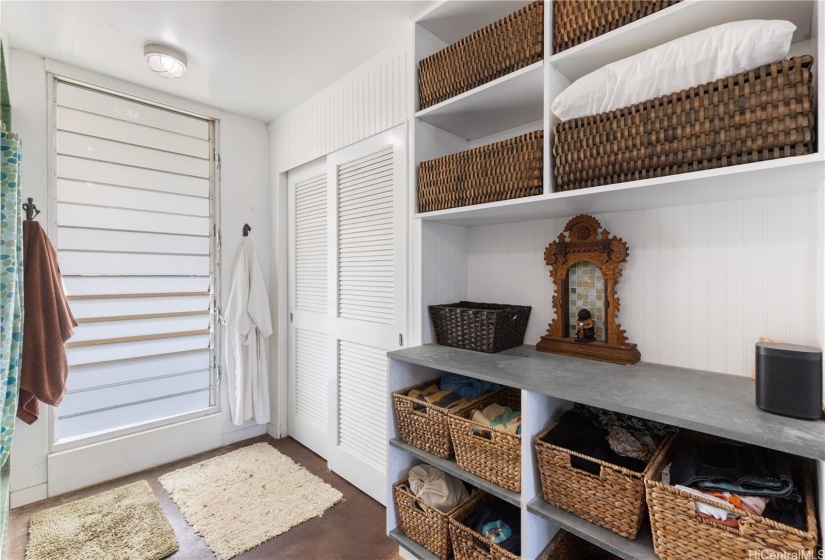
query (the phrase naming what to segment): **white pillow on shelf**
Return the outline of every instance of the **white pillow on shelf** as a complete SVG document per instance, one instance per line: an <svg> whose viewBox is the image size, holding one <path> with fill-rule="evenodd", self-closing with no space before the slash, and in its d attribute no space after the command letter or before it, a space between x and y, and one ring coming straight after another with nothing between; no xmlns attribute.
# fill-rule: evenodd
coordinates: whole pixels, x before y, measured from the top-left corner
<svg viewBox="0 0 825 560"><path fill-rule="evenodd" d="M776 20L747 20L720 25L691 34L605 66L577 80L556 97L551 106L551 111L563 121L607 112L730 76L787 58L796 25L788 21Z"/></svg>

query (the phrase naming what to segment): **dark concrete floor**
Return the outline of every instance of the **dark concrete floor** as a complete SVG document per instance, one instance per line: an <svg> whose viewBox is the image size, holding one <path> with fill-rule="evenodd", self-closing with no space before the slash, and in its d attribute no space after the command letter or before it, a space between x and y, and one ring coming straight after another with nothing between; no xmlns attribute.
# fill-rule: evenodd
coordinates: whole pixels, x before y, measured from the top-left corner
<svg viewBox="0 0 825 560"><path fill-rule="evenodd" d="M277 441L266 435L207 452L146 471L14 509L11 513L8 552L8 560L22 560L25 555L29 520L34 513L103 492L110 489L141 480L146 480L160 501L164 512L173 527L180 545L179 551L168 558L172 560L188 560L215 559L204 542L185 521L180 511L157 480L162 474L259 442L268 443L343 493L345 500L326 511L322 517L313 518L237 557L238 560L280 559L285 560L388 560L398 558L398 546L385 535L385 508L336 474L328 471L326 461L289 437Z"/></svg>

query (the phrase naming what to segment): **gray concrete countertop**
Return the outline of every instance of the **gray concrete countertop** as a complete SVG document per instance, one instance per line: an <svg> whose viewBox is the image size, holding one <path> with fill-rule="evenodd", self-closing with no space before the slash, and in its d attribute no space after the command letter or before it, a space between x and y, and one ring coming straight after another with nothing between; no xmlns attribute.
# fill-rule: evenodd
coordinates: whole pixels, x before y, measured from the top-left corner
<svg viewBox="0 0 825 560"><path fill-rule="evenodd" d="M495 354L488 354L431 344L389 352L389 358L447 372L456 373L546 395L633 415L683 428L724 437L805 457L825 460L825 420L807 421L775 415L759 409L755 404L755 384L750 378L642 362L633 366L626 366L539 352L533 346L523 346Z"/></svg>

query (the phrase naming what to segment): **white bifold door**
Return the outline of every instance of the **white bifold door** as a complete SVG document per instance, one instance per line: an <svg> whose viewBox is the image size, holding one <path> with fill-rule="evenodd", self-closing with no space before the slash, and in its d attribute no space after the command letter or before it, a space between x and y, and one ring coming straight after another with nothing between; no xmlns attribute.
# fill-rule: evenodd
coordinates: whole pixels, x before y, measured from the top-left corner
<svg viewBox="0 0 825 560"><path fill-rule="evenodd" d="M289 363L289 435L327 459L331 469L383 504L387 498L387 351L402 347L406 328L406 274L407 252L405 173L405 134L403 126L375 136L291 172L288 179L290 248L289 255L290 298Z"/></svg>

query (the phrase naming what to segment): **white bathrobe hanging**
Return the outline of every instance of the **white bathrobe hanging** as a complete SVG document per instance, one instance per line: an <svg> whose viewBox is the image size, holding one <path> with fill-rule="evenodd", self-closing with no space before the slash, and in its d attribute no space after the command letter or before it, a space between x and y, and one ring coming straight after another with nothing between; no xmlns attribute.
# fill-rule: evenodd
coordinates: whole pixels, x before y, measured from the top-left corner
<svg viewBox="0 0 825 560"><path fill-rule="evenodd" d="M272 328L269 303L263 275L251 238L244 237L234 264L229 300L223 314L224 334L224 352L229 403L233 424L240 425L253 417L258 424L266 424L270 419L268 372L265 347L266 340L272 333Z"/></svg>

